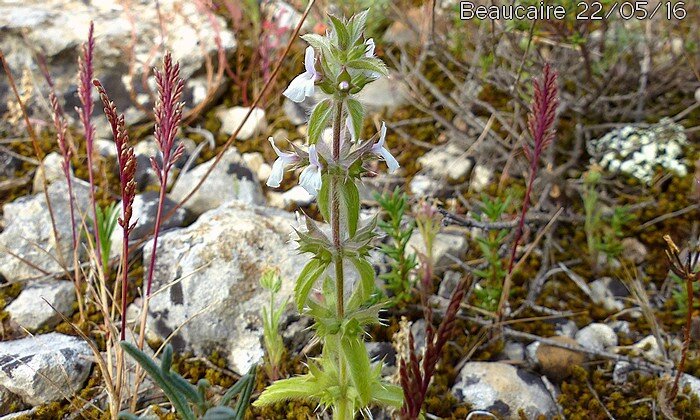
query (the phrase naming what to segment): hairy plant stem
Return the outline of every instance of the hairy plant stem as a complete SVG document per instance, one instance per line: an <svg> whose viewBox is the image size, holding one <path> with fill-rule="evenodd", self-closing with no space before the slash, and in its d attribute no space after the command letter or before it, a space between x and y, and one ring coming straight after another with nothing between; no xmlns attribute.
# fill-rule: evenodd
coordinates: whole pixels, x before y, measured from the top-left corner
<svg viewBox="0 0 700 420"><path fill-rule="evenodd" d="M331 210L332 238L335 250L336 305L338 321L341 322L344 317L344 280L341 233L340 230L341 223L340 200L338 193L338 184L340 179L338 174L331 174L331 181L332 201ZM347 419L347 399L345 393L347 388L346 383L346 370L345 361L339 352L338 360L339 376L339 384L342 395L338 404L334 411L335 413L334 418L339 419ZM332 130L333 135L332 142L332 148L333 160L337 164L340 159L341 125L343 108L343 100L336 100L335 106L336 108Z"/></svg>

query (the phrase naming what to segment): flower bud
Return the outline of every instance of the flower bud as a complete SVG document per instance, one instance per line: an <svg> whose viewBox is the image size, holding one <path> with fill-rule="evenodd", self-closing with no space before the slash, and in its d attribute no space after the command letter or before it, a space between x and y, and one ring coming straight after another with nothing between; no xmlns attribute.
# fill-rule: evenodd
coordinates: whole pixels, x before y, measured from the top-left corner
<svg viewBox="0 0 700 420"><path fill-rule="evenodd" d="M340 92L344 93L348 93L352 87L351 81L351 77L347 70L343 68L343 70L338 77L338 83L337 87Z"/></svg>

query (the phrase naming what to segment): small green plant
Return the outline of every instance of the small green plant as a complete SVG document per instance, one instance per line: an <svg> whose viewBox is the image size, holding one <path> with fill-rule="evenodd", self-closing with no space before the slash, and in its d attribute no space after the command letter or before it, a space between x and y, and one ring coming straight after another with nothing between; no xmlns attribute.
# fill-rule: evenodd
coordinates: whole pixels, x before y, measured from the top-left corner
<svg viewBox="0 0 700 420"><path fill-rule="evenodd" d="M674 273L670 274L672 281L677 285L672 292L672 298L677 308L673 311L674 315L681 317L685 317L688 311L688 305L689 299L688 292L685 286L687 281ZM700 310L700 301L694 299L692 311ZM694 294L700 294L700 283L694 283L693 288Z"/></svg>
<svg viewBox="0 0 700 420"><path fill-rule="evenodd" d="M622 252L623 228L634 219L627 206L616 207L610 216L605 217L601 208L597 187L602 176L599 168L594 166L589 169L583 176L584 187L583 200L585 215L584 229L586 234L589 256L593 267L597 269L599 253L603 253L608 261L618 258Z"/></svg>
<svg viewBox="0 0 700 420"><path fill-rule="evenodd" d="M266 351L266 363L265 367L268 377L273 380L279 379L280 373L280 366L285 349L283 340L279 332L279 327L280 319L288 302L288 299L281 304L276 303L276 295L279 291L281 287L282 281L278 271L274 269L266 269L263 274L260 281L261 286L270 292L270 308L262 307L264 333L263 337Z"/></svg>
<svg viewBox="0 0 700 420"><path fill-rule="evenodd" d="M485 235L477 237L476 240L486 261L485 269L474 270L473 274L484 281L475 288L475 295L479 306L486 310L496 311L501 293L501 281L507 275L499 251L509 233L509 229L489 229ZM480 214L475 215L476 220L482 222L499 222L510 205L511 197L509 196L504 199L497 197L492 199L483 194Z"/></svg>
<svg viewBox="0 0 700 420"><path fill-rule="evenodd" d="M206 397L211 384L205 379L201 379L195 387L176 372L171 371L173 356L172 346L168 344L164 349L160 367L146 354L131 343L121 341L121 346L151 377L166 395L179 417L185 420L203 419L208 420L242 420L249 404L249 400L255 384L256 365L252 366L247 374L241 377L221 398L216 405ZM120 412L118 418L132 420L141 418L133 414L126 412ZM230 407L231 401L240 394L236 407Z"/></svg>
<svg viewBox="0 0 700 420"><path fill-rule="evenodd" d="M389 236L391 242L381 245L382 252L392 259L390 271L379 276L385 281L387 288L392 294L394 304L406 303L411 297L411 283L410 274L417 264L416 255L411 252L407 252L407 245L415 229L415 221L402 222L406 212L407 196L397 187L392 193L378 194L374 196L386 215L385 219L378 222L378 226Z"/></svg>
<svg viewBox="0 0 700 420"><path fill-rule="evenodd" d="M109 257L111 250L111 236L116 228L119 215L119 209L114 202L104 207L98 206L96 208L97 223L96 225L99 232L99 238L102 252L101 256L102 260L103 270L106 274L108 270Z"/></svg>
<svg viewBox="0 0 700 420"><path fill-rule="evenodd" d="M279 188L286 167L303 168L299 176L299 184L317 198L320 214L330 227L330 237L310 218L306 217L306 229L298 231L299 252L313 254L295 282L295 306L313 318L316 335L322 344L321 356L308 361L308 374L277 381L264 390L254 405L262 406L292 399L317 402L322 409L330 409L335 420L351 420L359 413L369 414L369 405L401 407L403 399L402 389L384 381L381 376L381 363L373 367L363 339L366 326L379 323L380 304L373 304L376 274L368 256L377 222L376 217L365 224L360 224L360 200L357 186L368 162L381 157L392 172L400 166L386 146L386 125L382 124L379 135L366 140L361 139L365 110L357 94L388 70L383 62L374 55L374 40L364 38L367 15L366 10L346 20L330 16L331 28L324 36L309 34L301 37L311 45L306 50L304 63L305 71L293 79L283 94L293 101L301 102L318 88L324 93L311 112L307 132L307 147L295 146L293 151L283 152L270 140L278 158L274 163L266 185ZM346 273L357 273L356 282L346 281ZM330 136L321 135L330 127Z"/></svg>

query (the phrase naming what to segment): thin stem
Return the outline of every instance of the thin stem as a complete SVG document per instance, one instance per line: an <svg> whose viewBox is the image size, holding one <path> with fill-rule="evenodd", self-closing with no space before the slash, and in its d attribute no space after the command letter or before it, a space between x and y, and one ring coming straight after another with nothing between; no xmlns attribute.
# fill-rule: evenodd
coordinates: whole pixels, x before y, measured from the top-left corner
<svg viewBox="0 0 700 420"><path fill-rule="evenodd" d="M338 321L341 322L344 317L344 279L341 234L340 229L340 198L338 194L338 186L339 178L336 174L331 174L331 190L332 194L331 198L332 202L331 211L332 238L336 253L335 258L336 300L336 305ZM341 352L338 356L339 380L339 384L341 391L341 396L338 401L333 418L340 419L347 419L347 402L345 393L346 387L346 364ZM340 159L341 126L343 107L343 100L338 100L336 104L336 110L335 117L333 121L333 143L332 147L333 159L337 165Z"/></svg>
<svg viewBox="0 0 700 420"><path fill-rule="evenodd" d="M682 376L690 343L690 331L692 323L693 293L693 279L690 275L686 275L686 286L688 298L688 304L686 318L686 322L684 330L684 338L681 356L681 358L678 365L676 374L671 392L669 396L669 402L674 400L678 393L680 377Z"/></svg>

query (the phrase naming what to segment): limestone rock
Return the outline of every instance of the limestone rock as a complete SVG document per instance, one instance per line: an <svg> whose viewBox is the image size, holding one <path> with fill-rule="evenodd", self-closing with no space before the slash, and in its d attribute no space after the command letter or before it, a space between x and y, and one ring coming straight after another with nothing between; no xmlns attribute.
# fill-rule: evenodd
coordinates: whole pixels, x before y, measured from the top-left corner
<svg viewBox="0 0 700 420"><path fill-rule="evenodd" d="M215 210L205 213L191 226L163 234L159 240L159 256L156 262L153 291L166 287L164 291L153 295L149 305L148 331L151 337L163 339L178 329L171 342L178 352L191 351L198 355L206 355L216 350L228 360L230 367L239 373L244 373L262 357L261 337L263 333L261 307L268 304L269 295L258 283L262 271L268 266L280 267L283 283L277 299L282 302L291 295L295 279L309 258L296 253L296 244L290 241L294 219L292 214L277 210L249 205L239 202L230 202ZM151 255L152 241L145 245L144 255Z"/></svg>
<svg viewBox="0 0 700 420"><path fill-rule="evenodd" d="M132 220L136 223L134 229L130 235L130 242L139 240L152 234L155 226L157 212L159 200L159 192L155 191L148 191L135 195L132 207ZM161 233L169 229L182 226L185 221L187 214L186 210L182 207L177 209L173 215L168 219L161 222ZM121 255L123 233L121 227L117 225L110 239L111 243L110 256L116 256ZM178 204L166 195L163 205L162 215L167 214Z"/></svg>
<svg viewBox="0 0 700 420"><path fill-rule="evenodd" d="M252 204L264 204L264 197L257 176L249 169L235 148L230 148L223 156L219 163L206 179L203 184L185 204L186 208L196 215L200 215L207 211L218 207L227 201L236 200ZM170 194L171 198L176 201L181 201L191 192L213 163L213 159L195 167L186 173L179 176Z"/></svg>
<svg viewBox="0 0 700 420"><path fill-rule="evenodd" d="M554 416L557 412L555 403L540 378L526 371L504 363L494 362L468 362L461 370L452 389L453 394L461 401L470 403L473 409L488 411L499 416L499 418L514 419L520 419L518 412L522 410L527 418L535 418L539 415L543 415L548 418Z"/></svg>
<svg viewBox="0 0 700 420"><path fill-rule="evenodd" d="M38 166L33 178L33 192L38 193L43 191L44 178L46 181L47 185L49 185L55 181L65 179L65 175L63 171L63 158L58 152L51 152L44 158L42 166ZM72 168L70 172L72 175Z"/></svg>
<svg viewBox="0 0 700 420"><path fill-rule="evenodd" d="M49 280L45 281L29 282L17 297L5 309L9 314L12 320L32 333L43 327L51 327L60 322L61 318L55 310L66 316L71 316L73 303L77 300L74 285L68 281Z"/></svg>
<svg viewBox="0 0 700 420"><path fill-rule="evenodd" d="M0 386L21 397L25 403L35 406L49 402L71 397L73 393L79 390L89 373L93 362L93 355L87 343L78 338L58 333L51 333L12 341L0 342Z"/></svg>
<svg viewBox="0 0 700 420"><path fill-rule="evenodd" d="M67 183L63 180L55 182L48 187L48 194L55 221L58 238L54 234L51 219L45 197L43 193L22 197L3 206L5 230L0 233L0 268L0 274L10 282L15 282L44 276L46 272L57 272L63 270L58 262L63 258L67 266L72 260L73 248ZM80 220L79 212L89 208L89 186L85 182L74 179L72 185L75 199L76 220ZM21 260L29 262L32 266Z"/></svg>
<svg viewBox="0 0 700 420"><path fill-rule="evenodd" d="M617 336L611 327L601 323L592 323L577 332L575 338L580 345L591 350L602 351L606 350L617 345L618 341Z"/></svg>
<svg viewBox="0 0 700 420"><path fill-rule="evenodd" d="M196 88L207 82L205 67L207 57L216 57L219 47L226 54L232 53L236 45L233 32L228 29L225 20L212 11L202 8L198 3L179 0L161 0L157 8L148 0L130 1L128 5L116 0L89 2L74 0L28 0L16 2L0 2L0 48L5 54L9 65L15 74L20 74L25 67L33 71L35 80L44 80L34 57L34 51L43 51L48 68L65 109L70 110L78 103L76 92L77 58L82 43L86 41L90 20L94 21L95 33L94 63L96 75L102 82L120 111L124 112L128 124L147 116L137 105L147 109L151 109L155 83L152 76L147 87L141 83L144 71L150 72L152 67L160 65L163 50L172 51L174 60L179 62L185 85L183 98L188 107L197 106L203 95L195 95ZM9 89L0 89L0 114L5 113ZM95 106L95 115L102 115L101 106ZM98 132L108 125L98 124ZM136 39L130 49L132 33ZM38 96L46 96L47 92L43 91ZM168 35L161 41L163 32ZM213 92L218 86L211 86Z"/></svg>
<svg viewBox="0 0 700 420"><path fill-rule="evenodd" d="M237 106L227 109L219 109L216 113L217 118L222 122L221 131L228 135L232 135L236 131L251 108ZM242 140L247 140L266 129L267 125L265 117L265 111L260 108L255 108L250 115L237 135L235 139Z"/></svg>

